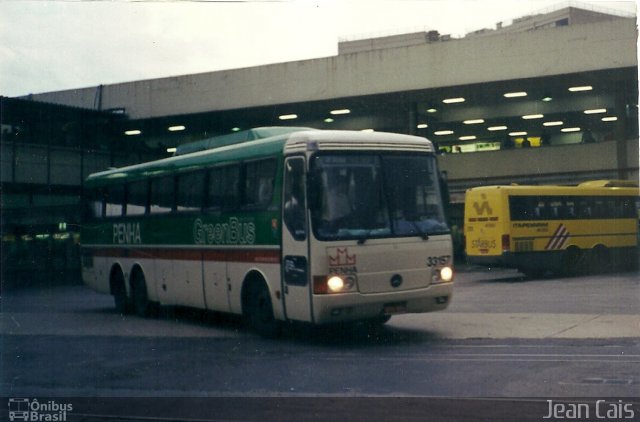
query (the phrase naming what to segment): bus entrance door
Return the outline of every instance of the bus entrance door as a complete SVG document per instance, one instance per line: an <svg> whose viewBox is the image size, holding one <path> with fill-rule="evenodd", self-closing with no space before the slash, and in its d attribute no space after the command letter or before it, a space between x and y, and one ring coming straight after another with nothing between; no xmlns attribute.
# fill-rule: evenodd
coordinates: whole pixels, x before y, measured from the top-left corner
<svg viewBox="0 0 640 422"><path fill-rule="evenodd" d="M286 160L284 174L283 214L282 235L282 278L285 315L288 319L302 321L311 321L311 294L309 278L308 241L308 229L306 199L305 162L304 157L293 157Z"/></svg>

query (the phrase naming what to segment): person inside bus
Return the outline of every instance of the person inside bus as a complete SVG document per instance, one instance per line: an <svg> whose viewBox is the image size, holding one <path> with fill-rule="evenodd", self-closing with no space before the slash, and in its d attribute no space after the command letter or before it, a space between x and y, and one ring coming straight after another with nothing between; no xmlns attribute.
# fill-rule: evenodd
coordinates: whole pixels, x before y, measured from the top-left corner
<svg viewBox="0 0 640 422"><path fill-rule="evenodd" d="M351 213L351 206L349 196L349 181L347 176L341 175L332 175L333 177L327 175L327 187L323 204L322 220L326 222L325 227L331 231L336 231L344 224L345 220Z"/></svg>
<svg viewBox="0 0 640 422"><path fill-rule="evenodd" d="M286 179L285 191L284 222L289 231L296 240L304 240L306 236L305 197L304 191L304 179L302 174L302 170L298 168L298 163L294 162L295 166L287 162L287 169L288 173Z"/></svg>

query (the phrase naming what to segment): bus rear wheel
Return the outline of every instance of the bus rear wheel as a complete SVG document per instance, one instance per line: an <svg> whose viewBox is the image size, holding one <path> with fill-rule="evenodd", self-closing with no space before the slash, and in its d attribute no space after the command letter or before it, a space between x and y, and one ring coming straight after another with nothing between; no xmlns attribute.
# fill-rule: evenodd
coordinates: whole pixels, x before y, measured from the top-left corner
<svg viewBox="0 0 640 422"><path fill-rule="evenodd" d="M578 266L581 261L581 254L580 250L576 247L571 247L566 249L562 256L560 268L560 273L564 276L570 276L579 274L582 270Z"/></svg>
<svg viewBox="0 0 640 422"><path fill-rule="evenodd" d="M144 276L139 270L133 273L132 288L132 293L133 309L138 316L145 317L153 316L155 307L153 303L149 301L148 297L146 281Z"/></svg>
<svg viewBox="0 0 640 422"><path fill-rule="evenodd" d="M117 313L122 314L127 314L131 313L132 307L131 301L126 292L124 276L121 270L117 269L113 269L111 277L111 292L113 296L114 300L115 309Z"/></svg>
<svg viewBox="0 0 640 422"><path fill-rule="evenodd" d="M608 248L602 245L598 245L591 251L590 268L591 272L596 273L606 273L612 271L613 267L611 254Z"/></svg>
<svg viewBox="0 0 640 422"><path fill-rule="evenodd" d="M252 281L247 287L247 292L244 299L244 304L243 308L245 317L251 328L261 336L267 338L277 338L281 333L281 323L275 319L273 311L272 303L269 291L266 285L263 281Z"/></svg>

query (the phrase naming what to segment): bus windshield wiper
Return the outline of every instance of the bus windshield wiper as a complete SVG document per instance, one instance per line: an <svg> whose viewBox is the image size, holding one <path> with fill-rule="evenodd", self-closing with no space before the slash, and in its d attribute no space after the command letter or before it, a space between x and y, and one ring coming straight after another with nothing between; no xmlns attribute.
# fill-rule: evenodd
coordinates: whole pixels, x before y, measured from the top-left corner
<svg viewBox="0 0 640 422"><path fill-rule="evenodd" d="M422 230L416 221L417 220L409 220L410 222L414 227L418 233L419 236L425 241L429 239L428 233L427 232Z"/></svg>
<svg viewBox="0 0 640 422"><path fill-rule="evenodd" d="M373 232L376 229L369 229L365 234L358 239L357 244L360 245L364 244L370 237Z"/></svg>

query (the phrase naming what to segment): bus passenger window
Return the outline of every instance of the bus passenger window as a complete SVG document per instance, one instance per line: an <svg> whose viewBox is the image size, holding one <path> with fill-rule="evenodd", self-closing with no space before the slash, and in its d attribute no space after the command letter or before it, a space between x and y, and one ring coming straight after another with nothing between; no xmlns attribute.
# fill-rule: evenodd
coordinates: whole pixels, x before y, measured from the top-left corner
<svg viewBox="0 0 640 422"><path fill-rule="evenodd" d="M197 211L201 209L203 205L204 195L204 172L195 172L178 175L177 211Z"/></svg>
<svg viewBox="0 0 640 422"><path fill-rule="evenodd" d="M567 200L565 204L565 208L566 218L567 218L571 219L576 218L576 208L575 201L571 200Z"/></svg>
<svg viewBox="0 0 640 422"><path fill-rule="evenodd" d="M125 190L123 185L116 185L118 186L113 186L107 189L105 197L105 217L117 217L122 216L123 212L124 194Z"/></svg>
<svg viewBox="0 0 640 422"><path fill-rule="evenodd" d="M150 210L151 214L158 213L168 213L174 210L174 202L175 182L173 176L166 177L155 179L151 181L151 187Z"/></svg>
<svg viewBox="0 0 640 422"><path fill-rule="evenodd" d="M545 202L543 201L539 201L534 209L534 215L536 219L543 219L547 217L546 206Z"/></svg>
<svg viewBox="0 0 640 422"><path fill-rule="evenodd" d="M142 215L146 213L147 208L148 186L146 179L145 181L134 182L128 185L127 190L127 198L126 215L131 216Z"/></svg>
<svg viewBox="0 0 640 422"><path fill-rule="evenodd" d="M577 207L578 218L591 218L592 214L592 211L591 206L589 202L585 200L582 200L578 202Z"/></svg>
<svg viewBox="0 0 640 422"><path fill-rule="evenodd" d="M240 165L230 165L211 169L209 173L209 179L207 203L207 207L214 210L225 209L232 209L237 207L239 194L238 190L240 173Z"/></svg>
<svg viewBox="0 0 640 422"><path fill-rule="evenodd" d="M105 194L104 189L92 189L87 191L86 195L83 199L82 218L84 220L98 219L104 217L104 210L103 201Z"/></svg>
<svg viewBox="0 0 640 422"><path fill-rule="evenodd" d="M245 171L245 185L243 205L259 207L266 207L270 204L272 196L276 165L276 160L265 160L246 164Z"/></svg>
<svg viewBox="0 0 640 422"><path fill-rule="evenodd" d="M564 217L563 211L563 205L561 201L559 200L552 200L549 204L550 218L553 219L558 219Z"/></svg>

